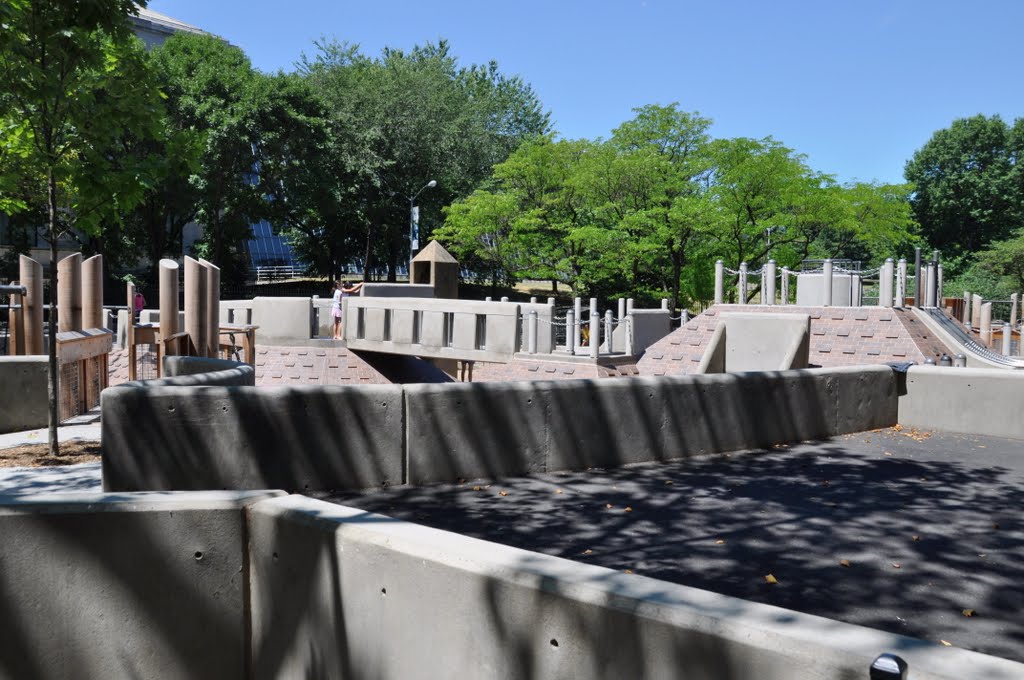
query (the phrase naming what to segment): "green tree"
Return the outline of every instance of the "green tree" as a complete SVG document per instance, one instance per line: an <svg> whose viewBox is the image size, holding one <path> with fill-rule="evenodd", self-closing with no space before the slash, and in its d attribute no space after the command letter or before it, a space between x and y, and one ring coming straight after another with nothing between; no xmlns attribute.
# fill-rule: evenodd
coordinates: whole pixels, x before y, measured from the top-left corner
<svg viewBox="0 0 1024 680"><path fill-rule="evenodd" d="M976 116L955 120L949 128L935 132L931 138L905 165L904 176L916 187L911 200L913 213L927 242L947 255L957 255L977 251L991 241L1004 239L1016 229L1024 226L1024 195L1020 178L1020 132L1014 133L999 116ZM1019 119L1012 130L1024 130L1024 125Z"/></svg>
<svg viewBox="0 0 1024 680"><path fill-rule="evenodd" d="M364 236L363 259L367 273L378 261L387 265L389 278L394 281L397 264L407 261L409 253L408 232L409 199L430 180L436 180L438 186L420 195L422 235L427 238L440 220L442 206L471 193L489 176L493 165L505 159L522 140L548 131L548 119L532 90L519 79L503 76L495 65L460 67L445 40L407 51L386 49L378 59L365 58L352 46L335 42L318 44L319 54L300 63L300 72L310 79L336 118L335 139L345 146L343 156L351 160L338 169L336 187L352 187L356 183L354 191L338 190L338 199L352 203L352 207L338 210L356 223ZM337 134L343 130L360 130L359 134Z"/></svg>
<svg viewBox="0 0 1024 680"><path fill-rule="evenodd" d="M96 0L86 3L68 3L51 0L7 0L0 37L0 90L3 108L0 114L0 167L17 167L15 177L6 171L0 178L0 210L15 211L27 208L32 197L45 196L46 216L45 236L50 246L49 405L51 454L58 454L57 426L58 422L56 343L57 242L72 227L84 233L94 232L101 222L128 211L141 199L143 188L138 169L129 167L111 152L130 129L140 135L151 129L156 116L154 92L149 86L140 46L131 35L127 17L141 4L128 0Z"/></svg>

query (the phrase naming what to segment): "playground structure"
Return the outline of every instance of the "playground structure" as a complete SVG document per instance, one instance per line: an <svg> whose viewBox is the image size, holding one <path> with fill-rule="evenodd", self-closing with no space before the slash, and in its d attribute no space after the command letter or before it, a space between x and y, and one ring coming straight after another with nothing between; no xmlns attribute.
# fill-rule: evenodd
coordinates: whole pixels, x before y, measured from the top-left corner
<svg viewBox="0 0 1024 680"><path fill-rule="evenodd" d="M100 394L108 383L108 356L112 346L112 335L104 328L102 256L94 256L83 261L81 254L75 253L58 262L56 351L58 368L58 414L62 422L99 406ZM6 388L0 398L0 432L46 426L48 422L48 363L44 319L44 293L42 265L26 255L19 258L19 280L4 290L12 301L8 306L8 357L0 357L0 370Z"/></svg>

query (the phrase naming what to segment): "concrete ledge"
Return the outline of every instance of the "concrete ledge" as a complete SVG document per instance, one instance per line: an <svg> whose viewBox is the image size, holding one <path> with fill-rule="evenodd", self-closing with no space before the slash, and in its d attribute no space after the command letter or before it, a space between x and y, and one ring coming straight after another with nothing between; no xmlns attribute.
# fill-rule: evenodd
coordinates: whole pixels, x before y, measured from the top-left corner
<svg viewBox="0 0 1024 680"><path fill-rule="evenodd" d="M10 356L0 357L0 405L0 433L5 433L47 427L49 423L48 400L48 357L44 355L32 355L30 356Z"/></svg>
<svg viewBox="0 0 1024 680"><path fill-rule="evenodd" d="M892 425L897 421L896 378L887 366L611 380L550 381L406 386L405 400L408 449L408 484L418 484L468 478L520 475L532 472L615 466L639 462L678 459L698 454L765 447L777 443L816 439Z"/></svg>
<svg viewBox="0 0 1024 680"><path fill-rule="evenodd" d="M914 680L1019 679L1024 666L1013 662L681 586L485 542L299 496L292 496L257 503L248 509L252 604L252 669L256 678L311 677L353 677L386 680L410 678L561 678L589 680L632 678L695 678L779 680L818 680L822 678L866 678L869 665L881 651L897 652L909 662Z"/></svg>
<svg viewBox="0 0 1024 680"><path fill-rule="evenodd" d="M244 385L255 385L255 371L247 363L213 358L182 356L164 356L163 361L163 372L168 378L201 374L218 373L222 371L233 371L233 373L216 376L220 381L216 384L227 385L235 384ZM249 370L243 370L235 371L235 369L244 369L248 367Z"/></svg>
<svg viewBox="0 0 1024 680"><path fill-rule="evenodd" d="M976 433L1020 439L1024 439L1024 420L1021 416L1021 405L1024 398L1024 373L1002 369L937 367L933 366L914 366L909 369L906 376L906 388L899 398L899 422L903 425L971 434Z"/></svg>
<svg viewBox="0 0 1024 680"><path fill-rule="evenodd" d="M245 678L248 665L246 556L243 508L252 502L274 496L273 492L233 493L108 495L75 493L0 499L0 637L0 676L7 678Z"/></svg>
<svg viewBox="0 0 1024 680"><path fill-rule="evenodd" d="M404 421L401 386L348 386L255 388L249 387L186 387L149 384L111 388L102 393L103 489L110 491L283 488L290 490L344 490L398 484L403 480Z"/></svg>

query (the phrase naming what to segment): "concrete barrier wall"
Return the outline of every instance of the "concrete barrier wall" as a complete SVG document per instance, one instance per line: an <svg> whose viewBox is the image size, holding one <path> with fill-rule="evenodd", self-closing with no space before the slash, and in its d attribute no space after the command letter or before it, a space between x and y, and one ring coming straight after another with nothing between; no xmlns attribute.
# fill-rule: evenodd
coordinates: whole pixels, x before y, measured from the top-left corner
<svg viewBox="0 0 1024 680"><path fill-rule="evenodd" d="M111 388L102 393L105 490L264 488L295 490L346 490L407 483L414 484L675 459L702 453L747 449L878 428L896 423L896 379L887 366L806 371L604 380L275 388L169 386L174 378Z"/></svg>
<svg viewBox="0 0 1024 680"><path fill-rule="evenodd" d="M294 343L298 340L307 340L313 336L313 306L311 298L268 297L257 297L253 299L251 323L260 327L256 332L257 343L262 344L276 345Z"/></svg>
<svg viewBox="0 0 1024 680"><path fill-rule="evenodd" d="M401 483L404 478L404 420L401 386L210 387L153 386L147 385L118 386L104 391L102 401L103 480L106 491L284 488L303 491L369 488Z"/></svg>
<svg viewBox="0 0 1024 680"><path fill-rule="evenodd" d="M255 385L255 370L246 363L205 357L173 356L164 356L163 361L163 375L169 378L176 378L184 376L202 375L211 382L203 384L230 385ZM160 383L166 385L185 384L184 381L170 381Z"/></svg>
<svg viewBox="0 0 1024 680"><path fill-rule="evenodd" d="M105 678L222 679L248 677L247 580L243 508L258 499L272 497L273 492L206 492L195 494L146 494L134 495L70 494L0 499L0 626L0 678Z"/></svg>
<svg viewBox="0 0 1024 680"><path fill-rule="evenodd" d="M632 354L641 355L646 349L671 332L671 319L669 310L646 310L634 309L630 316L633 329L633 341ZM617 351L625 347L625 325L621 325L615 329L613 338L614 346Z"/></svg>
<svg viewBox="0 0 1024 680"><path fill-rule="evenodd" d="M881 651L896 651L909 662L913 680L1009 679L1022 677L1022 664L682 586L507 547L298 496L290 496L257 503L248 512L253 677L258 679L329 677L375 680L422 678L617 680L625 678L702 678L718 680L818 680L825 678L866 680L870 664Z"/></svg>
<svg viewBox="0 0 1024 680"><path fill-rule="evenodd" d="M1024 372L1001 369L957 368L930 366L914 366L907 371L905 390L899 397L899 422L904 425L922 428L1024 439Z"/></svg>
<svg viewBox="0 0 1024 680"><path fill-rule="evenodd" d="M418 384L405 386L408 453L408 483L416 484L476 477L491 477L684 458L696 454L764 447L775 443L816 439L892 425L897 421L896 379L888 366L835 369L594 381L542 381L507 383Z"/></svg>
<svg viewBox="0 0 1024 680"><path fill-rule="evenodd" d="M49 422L48 411L48 357L43 355L0 357L0 433L5 433L47 427Z"/></svg>

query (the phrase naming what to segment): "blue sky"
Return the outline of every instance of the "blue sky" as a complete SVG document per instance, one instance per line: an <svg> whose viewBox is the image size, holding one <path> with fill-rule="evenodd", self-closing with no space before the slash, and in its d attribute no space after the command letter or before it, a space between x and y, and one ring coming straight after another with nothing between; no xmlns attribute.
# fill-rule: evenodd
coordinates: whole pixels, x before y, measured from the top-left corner
<svg viewBox="0 0 1024 680"><path fill-rule="evenodd" d="M485 1L311 0L151 0L149 8L218 34L246 51L256 67L264 71L291 70L302 53L314 53L313 41L324 36L361 45L363 53L376 56L383 47L407 48L445 37L463 65L496 60L504 73L519 75L537 91L562 137L606 137L640 105L677 103L714 120L713 134L718 137L772 137L806 156L811 167L845 182L856 180L901 181L904 162L937 131L957 118L976 114L999 115L1009 122L1024 115L1023 0L824 0L798 2L791 0L545 0L494 3Z"/></svg>

